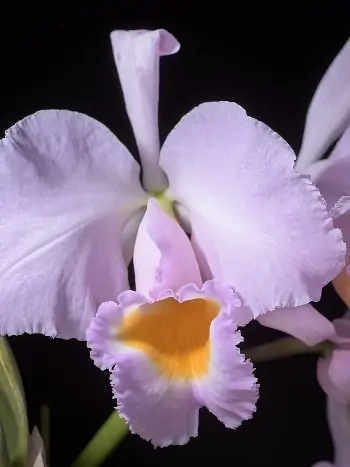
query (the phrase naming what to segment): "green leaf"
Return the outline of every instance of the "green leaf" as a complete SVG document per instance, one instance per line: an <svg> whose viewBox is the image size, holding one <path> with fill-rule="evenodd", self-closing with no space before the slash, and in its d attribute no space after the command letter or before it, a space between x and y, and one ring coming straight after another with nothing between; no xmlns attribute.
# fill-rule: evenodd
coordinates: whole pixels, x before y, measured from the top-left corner
<svg viewBox="0 0 350 467"><path fill-rule="evenodd" d="M26 464L28 445L28 425L24 393L20 375L12 352L6 338L0 336L0 422L2 426L2 430L1 434L7 448L10 461L13 466L23 466Z"/></svg>
<svg viewBox="0 0 350 467"><path fill-rule="evenodd" d="M11 467L11 463L10 459L4 430L2 425L0 422L0 467Z"/></svg>

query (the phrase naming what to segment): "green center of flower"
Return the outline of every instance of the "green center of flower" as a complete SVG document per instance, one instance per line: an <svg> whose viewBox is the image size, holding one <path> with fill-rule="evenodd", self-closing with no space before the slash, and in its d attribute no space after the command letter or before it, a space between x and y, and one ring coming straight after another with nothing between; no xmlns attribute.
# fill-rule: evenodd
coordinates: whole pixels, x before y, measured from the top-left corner
<svg viewBox="0 0 350 467"><path fill-rule="evenodd" d="M156 198L164 212L165 212L176 221L177 221L176 216L174 210L174 202L171 200L166 196L166 192L161 192L157 193L153 193L153 197Z"/></svg>

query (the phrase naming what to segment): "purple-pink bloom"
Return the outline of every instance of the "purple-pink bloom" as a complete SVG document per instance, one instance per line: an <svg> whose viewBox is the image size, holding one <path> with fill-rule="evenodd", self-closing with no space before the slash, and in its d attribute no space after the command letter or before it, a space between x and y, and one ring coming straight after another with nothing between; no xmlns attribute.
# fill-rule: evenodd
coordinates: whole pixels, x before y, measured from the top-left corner
<svg viewBox="0 0 350 467"><path fill-rule="evenodd" d="M319 192L308 178L299 175L293 168L295 155L286 142L264 124L248 116L239 105L228 102L204 103L185 115L171 132L160 151L158 131L158 100L159 56L176 52L180 48L176 39L164 30L152 31L114 31L111 36L114 54L129 116L138 146L144 176L142 188L139 178L140 168L123 144L102 124L85 115L63 110L40 111L15 124L0 142L0 172L2 181L0 189L0 333L38 332L51 336L85 339L85 333L99 305L115 298L128 288L127 266L132 257L136 234L150 197L159 197L171 205L181 225L189 233L204 282L214 278L234 288L244 302L239 324L278 308L301 306L320 298L322 287L335 277L343 267L345 250L340 231L335 229ZM314 328L312 310L304 325Z"/></svg>
<svg viewBox="0 0 350 467"><path fill-rule="evenodd" d="M332 398L342 403L350 405L350 312L347 312L343 318L334 320L333 323L335 330L335 334L329 339L333 344L332 350L327 354L319 359L318 364L317 373L319 382L323 390Z"/></svg>
<svg viewBox="0 0 350 467"><path fill-rule="evenodd" d="M326 201L329 210L334 220L334 225L342 230L343 238L347 246L350 245L350 146L350 125L337 143L329 158L324 160L318 161L310 166L308 170L314 182L318 187ZM341 273L333 280L333 284L337 292L346 304L350 307L350 283L349 276L346 269L350 262L349 249L346 256L346 266Z"/></svg>
<svg viewBox="0 0 350 467"><path fill-rule="evenodd" d="M243 340L235 322L236 310L244 306L232 288L217 280L208 280L203 284L198 265L190 241L178 223L163 211L156 200L150 200L144 217L140 225L136 241L134 260L136 280L136 292L129 290L121 293L116 302L107 302L101 305L87 332L87 344L92 350L91 355L97 365L102 369L108 368L111 372L111 382L119 413L129 423L131 431L150 441L156 446L187 443L190 437L198 435L198 410L205 405L227 428L236 428L253 414L258 394L258 388L251 363L245 359L237 346Z"/></svg>
<svg viewBox="0 0 350 467"><path fill-rule="evenodd" d="M305 126L302 145L296 164L296 168L301 172L305 172L311 164L321 158L334 141L343 133L350 124L350 38L333 61L324 75L314 95L308 110Z"/></svg>
<svg viewBox="0 0 350 467"><path fill-rule="evenodd" d="M331 322L320 313L310 304L306 304L295 308L282 308L258 317L259 323L263 325L286 333L297 338L312 347L330 338L334 335L334 328Z"/></svg>
<svg viewBox="0 0 350 467"><path fill-rule="evenodd" d="M349 179L350 167L350 38L330 65L319 85L314 95L308 111L301 150L296 163L297 170L310 175L317 186L320 190L335 221L335 226L342 230L345 243L349 245L350 235L350 220L349 207L350 185ZM341 274L336 277L333 284L338 293L345 303L350 307L350 286L349 275L345 267ZM325 152L338 137L340 138L328 159L319 160ZM350 260L348 252L346 262L348 266Z"/></svg>
<svg viewBox="0 0 350 467"><path fill-rule="evenodd" d="M334 451L334 462L333 464L327 461L318 462L312 466L314 467L349 467L350 451L350 409L349 405L345 405L342 403L329 397L327 401L327 413L329 425L333 439Z"/></svg>
<svg viewBox="0 0 350 467"><path fill-rule="evenodd" d="M349 212L350 204L350 132L350 39L332 62L321 81L314 95L308 111L304 133L302 147L295 164L297 170L310 176L320 191L325 200L335 226L341 230L346 245L350 245L350 216ZM258 318L261 324L286 332L302 340L311 346L331 337L334 333L333 326L315 310L312 306L308 304L298 308L277 310L273 313L266 314ZM333 279L333 285L345 303L350 307L350 284L349 275L344 267L342 272ZM330 146L339 136L341 136L329 158L324 160L319 160ZM350 262L349 253L346 254L346 265Z"/></svg>

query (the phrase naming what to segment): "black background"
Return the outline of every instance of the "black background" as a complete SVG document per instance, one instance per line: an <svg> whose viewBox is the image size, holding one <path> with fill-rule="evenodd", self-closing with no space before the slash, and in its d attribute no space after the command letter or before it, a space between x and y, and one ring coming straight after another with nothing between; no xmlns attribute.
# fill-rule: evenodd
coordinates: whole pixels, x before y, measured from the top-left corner
<svg viewBox="0 0 350 467"><path fill-rule="evenodd" d="M203 101L226 100L238 102L253 116L263 121L284 137L297 152L300 147L305 115L311 97L326 68L350 35L349 13L342 2L330 2L327 11L319 6L309 11L297 12L295 6L235 2L224 5L217 1L207 5L184 2L101 1L40 4L33 0L27 4L13 3L1 7L0 53L1 57L0 82L0 133L18 120L39 109L64 108L85 113L103 122L136 154L133 137L125 111L109 40L109 33L114 29L147 29L166 28L177 37L183 47L177 55L161 59L160 130L162 140L184 113ZM227 430L209 413L202 410L199 437L184 447L156 449L136 436L129 436L105 465L111 466L207 466L226 465L249 467L260 465L272 467L309 467L317 460L332 458L332 447L326 423L324 404L325 398L317 383L315 375L316 357L304 356L258 365L256 370L261 386L261 395L256 416L234 432ZM23 377L31 426L39 423L39 406L49 403L52 419L51 467L67 467L109 414L113 407L107 374L94 367L84 342L54 340L40 336L19 336L10 339ZM330 285L317 307L331 317L341 314L345 308ZM247 347L277 337L279 334L252 324L245 330Z"/></svg>

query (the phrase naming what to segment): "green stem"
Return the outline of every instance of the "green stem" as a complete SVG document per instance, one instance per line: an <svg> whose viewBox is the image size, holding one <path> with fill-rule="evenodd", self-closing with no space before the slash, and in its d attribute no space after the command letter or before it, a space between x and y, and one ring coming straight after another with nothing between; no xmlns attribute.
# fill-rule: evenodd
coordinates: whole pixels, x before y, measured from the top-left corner
<svg viewBox="0 0 350 467"><path fill-rule="evenodd" d="M72 465L72 467L95 467L100 466L124 438L128 432L128 427L124 421L124 420L119 417L118 413L115 409L106 421L96 433Z"/></svg>
<svg viewBox="0 0 350 467"><path fill-rule="evenodd" d="M332 347L332 343L325 341L315 346L311 347L299 340L292 337L286 337L267 344L263 344L253 348L242 351L246 357L250 359L253 363L258 363L263 362L309 353L322 355L328 352Z"/></svg>

